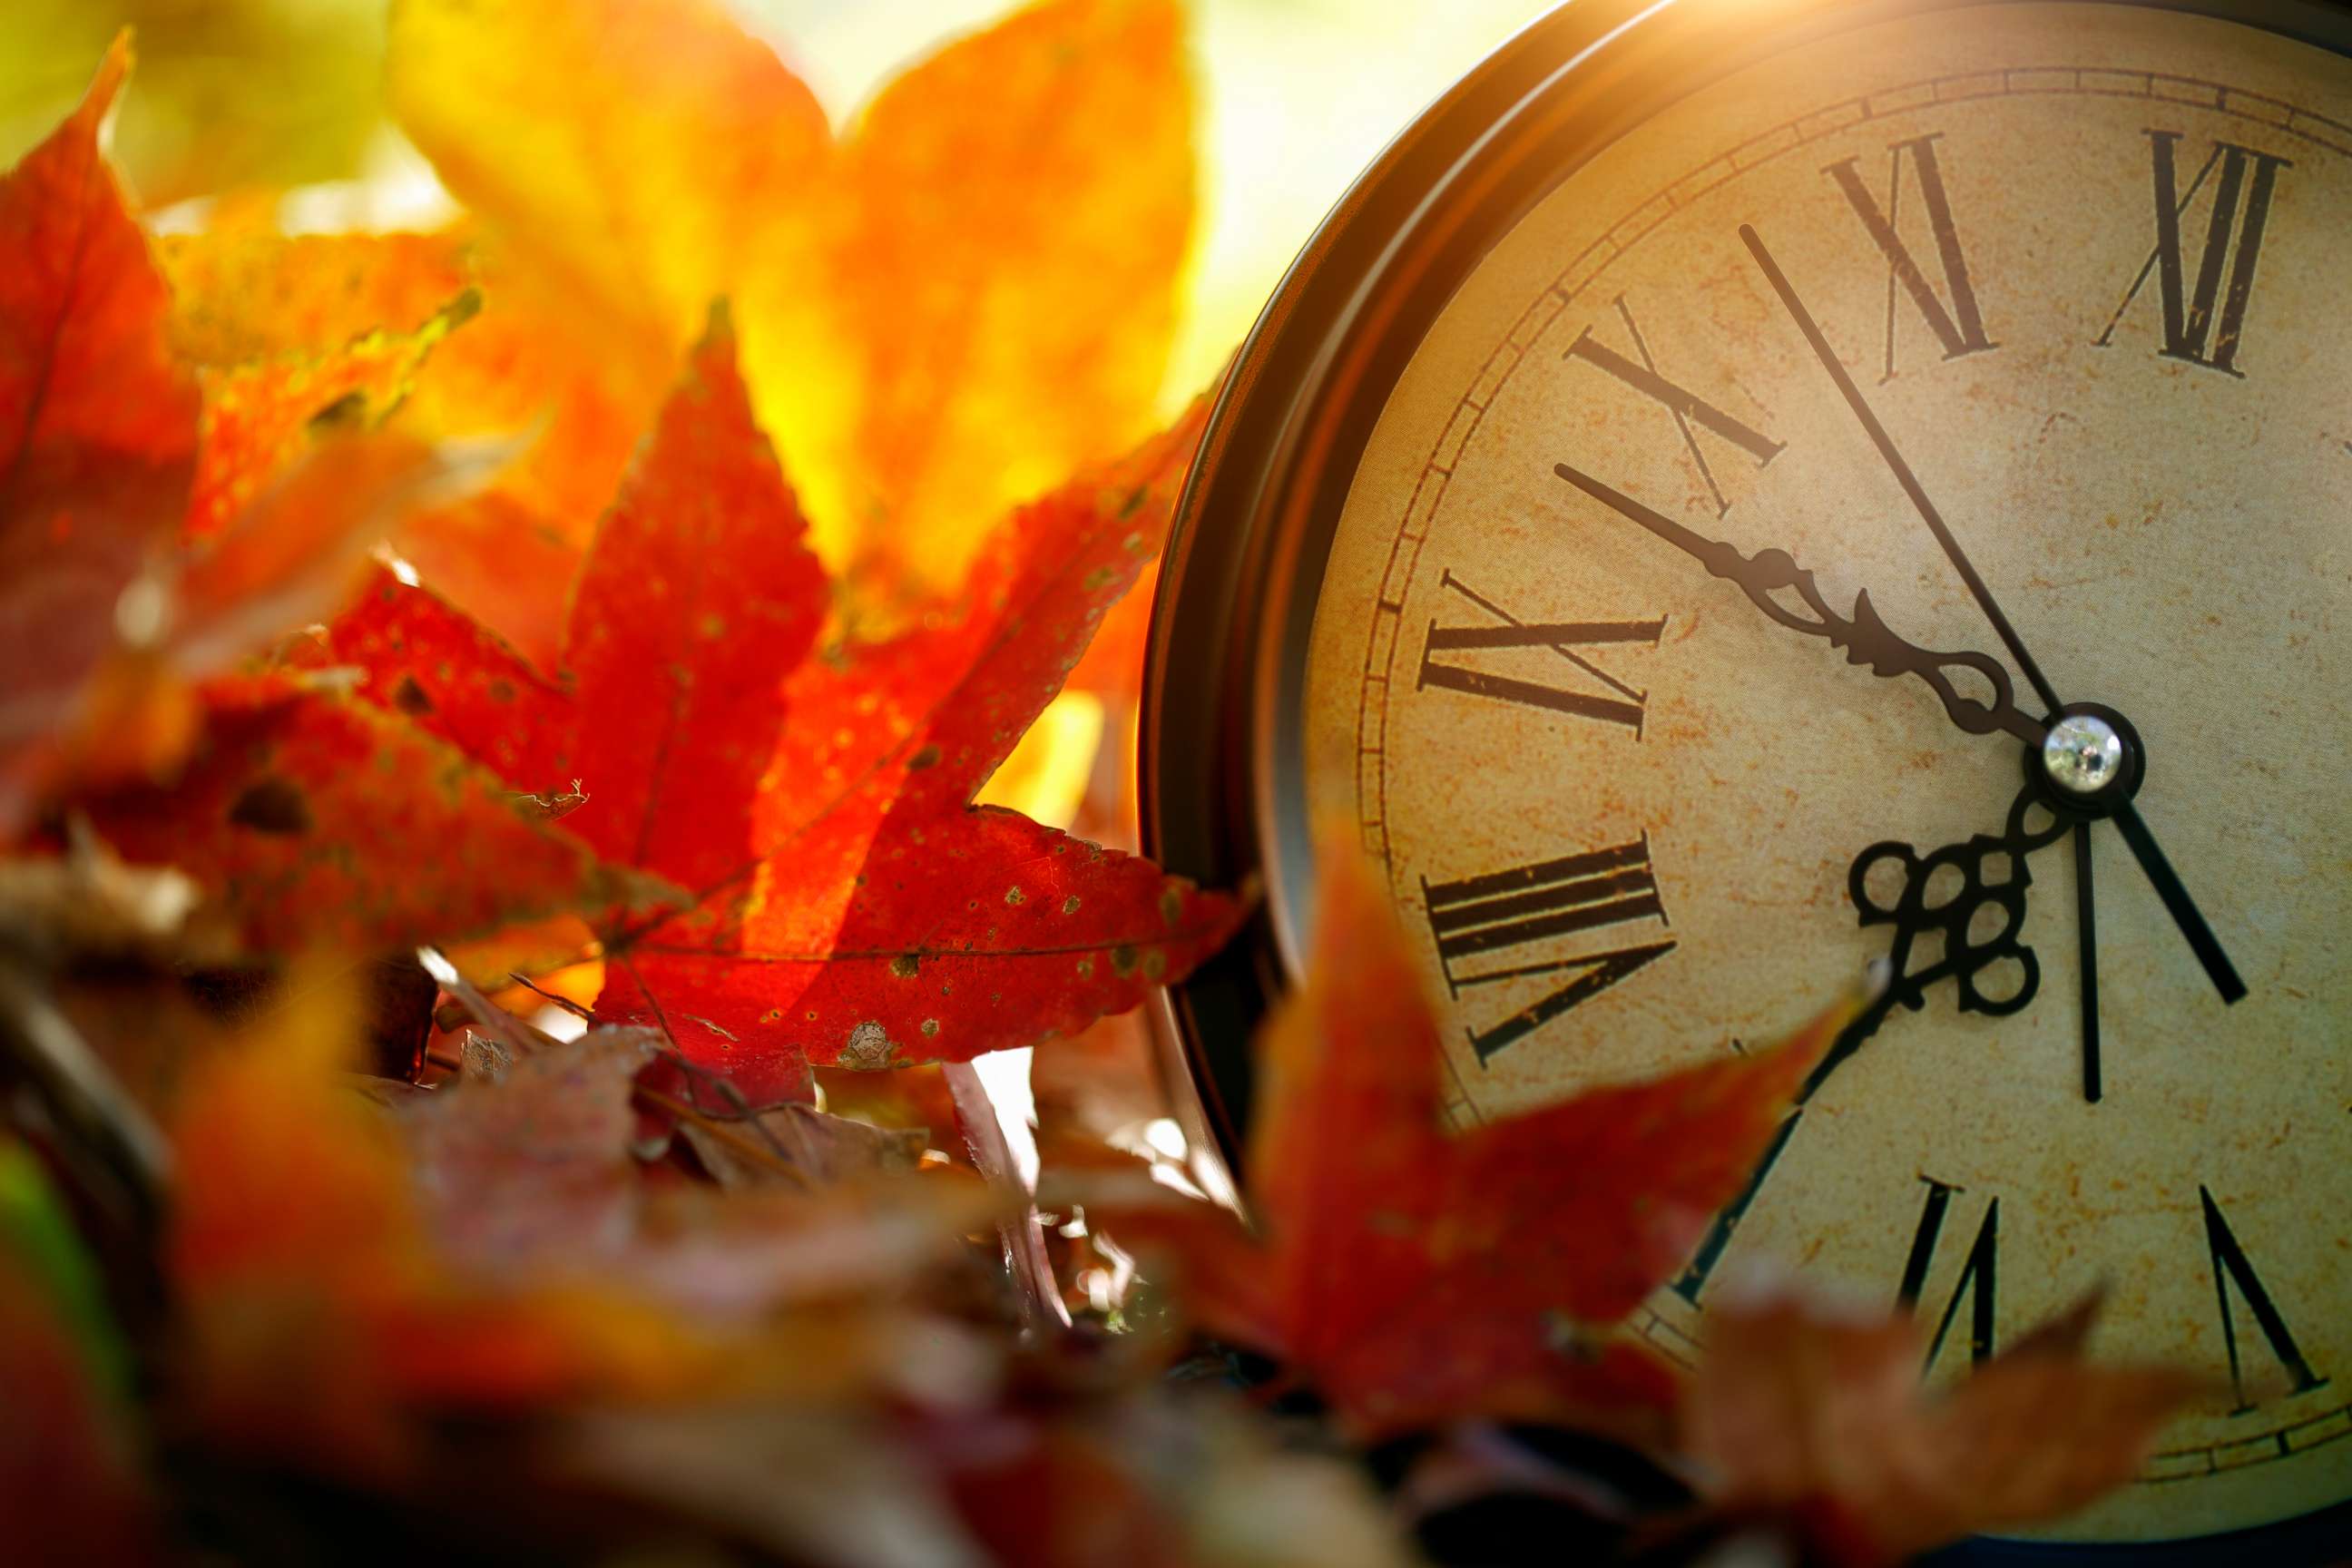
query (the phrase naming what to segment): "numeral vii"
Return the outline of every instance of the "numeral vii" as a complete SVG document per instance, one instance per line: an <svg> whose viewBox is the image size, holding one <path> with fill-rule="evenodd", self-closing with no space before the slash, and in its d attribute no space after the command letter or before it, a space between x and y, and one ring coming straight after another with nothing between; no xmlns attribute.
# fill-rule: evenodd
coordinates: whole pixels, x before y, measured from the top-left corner
<svg viewBox="0 0 2352 1568"><path fill-rule="evenodd" d="M1578 649L1619 644L1659 645L1665 619L1625 622L1523 622L1467 587L1448 570L1442 574L1441 584L1494 619L1487 625L1446 626L1431 620L1415 688L1435 687L1622 726L1641 735L1647 696L1608 672ZM1583 690L1489 672L1441 659L1440 654L1506 649L1547 650L1599 688Z"/></svg>
<svg viewBox="0 0 2352 1568"><path fill-rule="evenodd" d="M2184 193L2179 190L2178 153L2180 132L2147 131L2152 148L2156 245L2095 344L2108 347L2116 329L2152 274L2157 276L2163 319L2163 356L2242 376L2236 361L2280 172L2294 165L2284 158L2233 143L2217 142ZM2183 225L2191 205L2210 182L2214 189L2192 284L2184 252Z"/></svg>
<svg viewBox="0 0 2352 1568"><path fill-rule="evenodd" d="M1953 1325L1964 1294L1970 1302L1969 1342L1971 1364L1982 1363L1993 1354L1995 1337L1999 1199L1988 1200L1982 1219L1962 1263L1961 1271L1942 1310L1926 1354L1925 1366L1932 1368ZM1938 1244L1954 1196L1964 1190L1922 1174L1927 1191L1897 1292L1898 1305L1916 1311L1936 1258Z"/></svg>
<svg viewBox="0 0 2352 1568"><path fill-rule="evenodd" d="M1447 983L1453 992L1531 975L1567 974L1566 983L1500 1023L1468 1036L1482 1064L1538 1028L1640 970L1675 948L1671 938L1598 952L1565 952L1561 940L1615 926L1652 921L1666 925L1644 836L1640 840L1450 882L1423 882L1425 907Z"/></svg>
<svg viewBox="0 0 2352 1568"><path fill-rule="evenodd" d="M1937 156L1938 132L1892 143L1885 205L1883 208L1863 182L1857 155L1825 168L1888 263L1885 379L1892 379L1896 371L1897 299L1905 295L1938 340L1947 361L1998 347L1987 334ZM1906 163L1910 167L1932 237L1949 306L1937 292L1898 230Z"/></svg>
<svg viewBox="0 0 2352 1568"><path fill-rule="evenodd" d="M2252 1268L2239 1241L2210 1192L2200 1184L2200 1192L2212 1273L2236 1404L2231 1414L2244 1414L2255 1406L2245 1395L2236 1316L2231 1306L2231 1285L2243 1300L2250 1318L2291 1380L2290 1394L2299 1394L2325 1384L2329 1380L2315 1373L2301 1351L2273 1300Z"/></svg>

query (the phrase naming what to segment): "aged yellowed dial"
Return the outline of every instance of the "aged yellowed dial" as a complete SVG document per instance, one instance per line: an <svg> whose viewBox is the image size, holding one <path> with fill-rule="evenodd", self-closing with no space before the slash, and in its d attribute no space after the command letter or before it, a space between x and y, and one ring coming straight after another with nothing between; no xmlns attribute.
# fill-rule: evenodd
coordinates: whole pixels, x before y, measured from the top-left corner
<svg viewBox="0 0 2352 1568"><path fill-rule="evenodd" d="M1411 355L1354 468L1315 604L1306 684L1306 794L1353 817L1386 869L1450 1023L1454 1113L1473 1120L1779 1037L1883 959L1894 989L1787 1123L1759 1181L1638 1325L1663 1350L1686 1357L1721 1281L1762 1258L1924 1314L1936 1345L1927 1374L1949 1377L2097 1284L2111 1291L2100 1352L2171 1358L2210 1373L2221 1393L2175 1428L2141 1483L2063 1532L2082 1540L2180 1537L2288 1519L2352 1496L2352 63L2277 33L2149 6L2017 3L1815 30L1631 127L1537 204L1479 261Z"/></svg>

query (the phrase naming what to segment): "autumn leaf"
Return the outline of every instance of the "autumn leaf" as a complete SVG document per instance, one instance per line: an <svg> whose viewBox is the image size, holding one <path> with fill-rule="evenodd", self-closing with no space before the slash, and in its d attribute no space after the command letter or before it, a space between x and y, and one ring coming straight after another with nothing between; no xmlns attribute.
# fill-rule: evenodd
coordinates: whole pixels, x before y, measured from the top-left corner
<svg viewBox="0 0 2352 1568"><path fill-rule="evenodd" d="M206 541L222 532L269 482L299 459L314 433L334 434L379 426L405 399L427 359L448 333L466 323L478 308L478 294L462 290L412 332L366 332L329 353L289 355L199 372L204 401L200 456L184 531L188 541Z"/></svg>
<svg viewBox="0 0 2352 1568"><path fill-rule="evenodd" d="M961 614L881 644L815 649L826 584L800 541L799 512L754 425L724 316L718 318L582 572L566 642L573 682L556 681L435 595L383 578L329 633L332 657L366 673L364 695L468 752L530 796L567 790L583 797L551 826L614 859L672 878L702 895L683 914L604 931L608 980L599 1016L661 1026L694 1058L730 1076L758 1106L801 1096L809 1061L869 1067L970 1056L1070 1032L1180 976L1231 929L1235 908L1150 866L970 801L1057 690L1099 619L1157 550L1202 415L1007 519L972 570Z"/></svg>
<svg viewBox="0 0 2352 1568"><path fill-rule="evenodd" d="M2023 1338L1948 1389L1929 1390L1919 1380L1925 1358L1921 1330L1907 1313L1883 1319L1769 1288L1710 1306L1706 1352L1685 1397L1685 1449L1709 1471L1710 1491L1725 1508L1814 1510L1820 1540L1846 1562L1890 1563L1974 1533L2001 1531L2073 1512L2130 1479L2153 1451L2161 1426L2205 1385L2177 1367L2093 1364L2083 1352L2099 1305L2094 1297Z"/></svg>
<svg viewBox="0 0 2352 1568"><path fill-rule="evenodd" d="M116 639L115 605L174 530L185 510L196 457L197 390L167 347L168 295L99 147L99 131L131 66L128 40L117 38L81 106L0 184L0 640L11 652L0 675L0 832L23 808L34 745L60 721Z"/></svg>
<svg viewBox="0 0 2352 1568"><path fill-rule="evenodd" d="M400 122L529 281L636 370L653 375L698 325L705 300L730 295L740 312L756 406L811 505L822 550L835 563L879 552L930 588L953 584L973 550L977 525L1146 434L1162 374L1192 207L1191 131L1179 16L1167 0L1054 0L944 50L885 89L837 141L808 89L713 4L647 0L505 0L490 5L402 0L392 19L391 100Z"/></svg>
<svg viewBox="0 0 2352 1568"><path fill-rule="evenodd" d="M1309 983L1280 1009L1259 1040L1260 1089L1249 1153L1250 1197L1265 1242L1251 1244L1216 1211L1160 1203L1088 1205L1114 1236L1169 1243L1198 1283L1185 1297L1211 1330L1276 1354L1323 1394L1349 1429L1374 1435L1478 1415L1554 1420L1654 1436L1674 1386L1664 1366L1607 1332L1686 1258L1716 1209L1736 1194L1807 1071L1843 1021L1836 1009L1785 1044L1633 1085L1597 1089L1563 1103L1448 1136L1441 1128L1440 1044L1435 1019L1384 894L1339 837L1326 845Z"/></svg>
<svg viewBox="0 0 2352 1568"><path fill-rule="evenodd" d="M102 836L131 861L177 866L202 883L233 921L246 946L261 953L289 953L320 945L369 952L446 935L466 934L555 910L636 907L666 896L660 883L615 873L577 840L530 820L501 782L450 748L372 709L281 678L225 680L205 690L204 731L185 770L171 786L140 785L91 794L76 802Z"/></svg>
<svg viewBox="0 0 2352 1568"><path fill-rule="evenodd" d="M191 683L334 607L360 557L425 496L446 500L479 478L480 456L368 433L404 395L425 354L462 319L467 294L398 339L373 332L314 355L285 355L227 368L184 365L163 281L97 146L99 126L129 68L128 45L117 42L85 104L0 187L0 224L26 260L0 282L0 422L12 432L0 454L0 623L15 656L0 678L0 835L21 829L37 795L167 779L204 722Z"/></svg>
<svg viewBox="0 0 2352 1568"><path fill-rule="evenodd" d="M316 1469L394 1477L417 1463L432 1416L513 1415L580 1402L772 1398L812 1405L874 1396L920 1343L948 1331L919 1310L877 1300L878 1289L961 1264L961 1230L983 1217L971 1194L917 1181L861 1202L648 1191L625 1152L632 1127L621 1110L646 1042L622 1031L553 1048L508 1080L410 1096L390 1115L349 1089L340 1073L352 1034L347 1001L326 977L310 973L243 1042L196 1061L171 1124L181 1172L168 1255L184 1320L185 1414L210 1440Z"/></svg>

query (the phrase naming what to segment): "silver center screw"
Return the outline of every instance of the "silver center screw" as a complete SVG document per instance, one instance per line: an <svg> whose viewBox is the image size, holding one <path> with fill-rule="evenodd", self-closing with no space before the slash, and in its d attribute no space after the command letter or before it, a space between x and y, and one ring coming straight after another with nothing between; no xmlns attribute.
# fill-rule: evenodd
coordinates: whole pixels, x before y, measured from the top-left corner
<svg viewBox="0 0 2352 1568"><path fill-rule="evenodd" d="M2104 720L2087 713L2065 716L2051 727L2042 748L2042 764L2052 782L2071 794L2092 795L2108 785L2118 775L2125 759L2125 742L2113 726Z"/></svg>

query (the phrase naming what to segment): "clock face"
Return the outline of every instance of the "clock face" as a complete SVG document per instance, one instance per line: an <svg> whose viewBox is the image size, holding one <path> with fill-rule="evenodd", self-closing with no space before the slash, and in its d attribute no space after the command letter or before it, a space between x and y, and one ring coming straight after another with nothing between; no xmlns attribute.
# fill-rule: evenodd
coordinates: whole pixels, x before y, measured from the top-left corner
<svg viewBox="0 0 2352 1568"><path fill-rule="evenodd" d="M1785 1126L1755 1184L1635 1326L1670 1357L1693 1354L1712 1292L1762 1259L1921 1314L1935 1345L1926 1375L1952 1378L2097 1285L2110 1292L2097 1353L2175 1360L2212 1374L2219 1393L2173 1429L2139 1485L2061 1532L2083 1540L2178 1537L2280 1521L2352 1496L2352 822L2344 780L2352 712L2352 61L2252 26L2137 5L2018 3L1820 30L1683 98L1594 154L1493 245L1411 354L1349 479L1307 638L1298 788L1313 807L1349 816L1385 869L1447 1024L1453 1114L1469 1122L1778 1038L1886 959L1894 986ZM2057 703L2104 705L2068 731L2067 781L2136 793L2122 813L2063 788L2040 759Z"/></svg>

